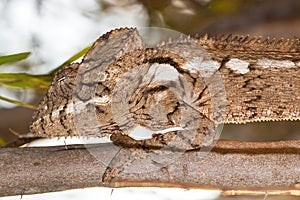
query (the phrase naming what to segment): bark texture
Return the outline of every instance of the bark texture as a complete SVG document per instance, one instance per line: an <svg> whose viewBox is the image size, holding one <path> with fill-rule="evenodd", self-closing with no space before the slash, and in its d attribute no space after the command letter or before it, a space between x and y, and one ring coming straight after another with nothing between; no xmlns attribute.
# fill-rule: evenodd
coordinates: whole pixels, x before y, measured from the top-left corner
<svg viewBox="0 0 300 200"><path fill-rule="evenodd" d="M80 188L97 186L106 187L144 186L165 187L200 188L212 188L224 190L251 191L266 191L271 192L281 191L300 196L300 139L291 141L271 142L265 143L230 141L218 141L215 145L206 155L206 149L189 151L182 153L166 165L158 159L149 164L144 159L130 165L109 184L105 185L101 182L102 176L111 157L109 155L116 151L117 147L112 144L90 145L69 145L67 150L65 146L47 147L17 148L0 148L0 196L40 193L58 191L76 188ZM138 152L134 151L137 158Z"/></svg>

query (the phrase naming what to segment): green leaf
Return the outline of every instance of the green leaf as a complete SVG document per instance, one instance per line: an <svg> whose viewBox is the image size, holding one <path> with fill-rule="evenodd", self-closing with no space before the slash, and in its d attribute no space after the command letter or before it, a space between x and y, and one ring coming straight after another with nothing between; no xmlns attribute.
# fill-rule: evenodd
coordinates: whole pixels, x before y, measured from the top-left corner
<svg viewBox="0 0 300 200"><path fill-rule="evenodd" d="M65 66L68 65L81 57L87 53L92 46L93 45L90 45L86 47L71 57L62 64L53 70L48 74L50 74L54 76L57 71L58 71Z"/></svg>
<svg viewBox="0 0 300 200"><path fill-rule="evenodd" d="M16 62L27 58L31 53L29 52L22 52L24 53L15 54L4 56L0 56L0 65L6 64L7 63Z"/></svg>
<svg viewBox="0 0 300 200"><path fill-rule="evenodd" d="M47 89L51 83L53 76L51 75L44 75L46 74L39 75L35 75L24 73L0 73L0 86L2 85L4 86L16 88L29 89Z"/></svg>
<svg viewBox="0 0 300 200"><path fill-rule="evenodd" d="M15 104L19 106L20 106L32 109L36 109L36 106L31 104L29 104L15 100L11 99L1 96L0 95L0 100L1 100Z"/></svg>
<svg viewBox="0 0 300 200"><path fill-rule="evenodd" d="M46 74L35 75L26 73L0 73L0 86L4 86L13 88L28 89L37 89L35 90L43 89L47 89L51 83L54 77L56 72L65 66L73 62L81 57L86 54L91 47L92 45L89 46L83 49L71 57L66 61L55 69ZM27 58L30 54L30 52L25 52L23 53L6 56L1 56L0 59L0 65L6 63L10 62L14 62ZM16 104L20 106L31 108L35 109L35 106L28 104L20 102L0 96L0 99L12 103Z"/></svg>

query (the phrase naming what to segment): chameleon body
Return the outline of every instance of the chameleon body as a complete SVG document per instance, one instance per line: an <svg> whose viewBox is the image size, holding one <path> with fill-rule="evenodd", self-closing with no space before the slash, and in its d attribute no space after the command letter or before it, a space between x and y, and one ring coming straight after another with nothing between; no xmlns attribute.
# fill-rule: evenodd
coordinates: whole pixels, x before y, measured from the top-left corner
<svg viewBox="0 0 300 200"><path fill-rule="evenodd" d="M98 39L80 64L72 64L58 72L50 88L34 114L30 132L40 137L69 136L103 137L109 135L115 144L128 147L161 148L165 146L169 146L181 149L193 149L211 144L214 138L215 126L221 123L242 123L258 121L279 120L300 120L300 39L263 40L246 36L210 38L206 36L199 38L180 38L161 44L154 48L146 48L136 29L125 28L113 30ZM143 140L135 140L127 135L138 126L140 126L155 132L152 138ZM167 70L167 75L162 72Z"/></svg>

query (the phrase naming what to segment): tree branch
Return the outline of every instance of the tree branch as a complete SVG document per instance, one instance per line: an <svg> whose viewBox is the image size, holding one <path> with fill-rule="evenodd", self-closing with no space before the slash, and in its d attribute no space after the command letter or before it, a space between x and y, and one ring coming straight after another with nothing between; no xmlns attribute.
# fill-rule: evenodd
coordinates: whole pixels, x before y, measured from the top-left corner
<svg viewBox="0 0 300 200"><path fill-rule="evenodd" d="M0 148L0 196L40 193L58 191L76 188L99 186L117 187L132 186L180 187L189 188L212 188L226 190L268 191L269 193L273 191L287 191L291 194L300 195L300 140L294 140L292 141L270 142L266 143L229 141L218 141L206 156L200 157L206 150L196 151L190 151L179 155L173 162L166 165L152 160L152 164L147 164L142 159L141 163L131 163L127 170L119 174L110 185L104 185L101 182L102 175L107 165L111 158L111 154L116 152L116 146L111 144L89 145L76 145L68 146L67 150L65 146L47 147L17 148ZM142 173L132 173L131 169Z"/></svg>

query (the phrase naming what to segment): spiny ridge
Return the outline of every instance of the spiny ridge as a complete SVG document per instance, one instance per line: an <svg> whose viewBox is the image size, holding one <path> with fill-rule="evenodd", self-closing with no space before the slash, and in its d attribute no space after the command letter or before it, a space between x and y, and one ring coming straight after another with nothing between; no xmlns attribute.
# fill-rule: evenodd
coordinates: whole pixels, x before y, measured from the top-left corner
<svg viewBox="0 0 300 200"><path fill-rule="evenodd" d="M274 37L273 38L267 37L269 38L264 39L260 36L261 37L251 37L248 35L237 35L233 36L232 34L211 37L206 34L202 37L198 38L198 40L199 44L213 48L217 48L221 45L224 50L224 48L233 49L238 48L245 47L256 50L262 50L267 51L272 48L272 51L294 51L299 52L300 50L300 39L298 38L288 39L282 38L278 39Z"/></svg>
<svg viewBox="0 0 300 200"><path fill-rule="evenodd" d="M289 39L281 38L278 39L274 37L272 38L269 37L264 40L261 36L257 37L251 37L248 35L237 35L233 36L232 34L211 37L206 34L202 37L199 38L181 34L178 38L170 38L165 42L158 44L157 47L164 46L165 44L180 43L190 43L195 42L204 47L219 49L219 48L232 50L244 48L249 49L260 51L268 51L270 50L275 51L288 52L286 51L300 52L300 39L298 38Z"/></svg>
<svg viewBox="0 0 300 200"><path fill-rule="evenodd" d="M252 119L242 119L234 121L230 121L229 123L236 124L241 124L257 122L272 122L289 121L300 121L300 118L280 118L282 119L278 118L254 118ZM227 123L229 122L224 122Z"/></svg>

